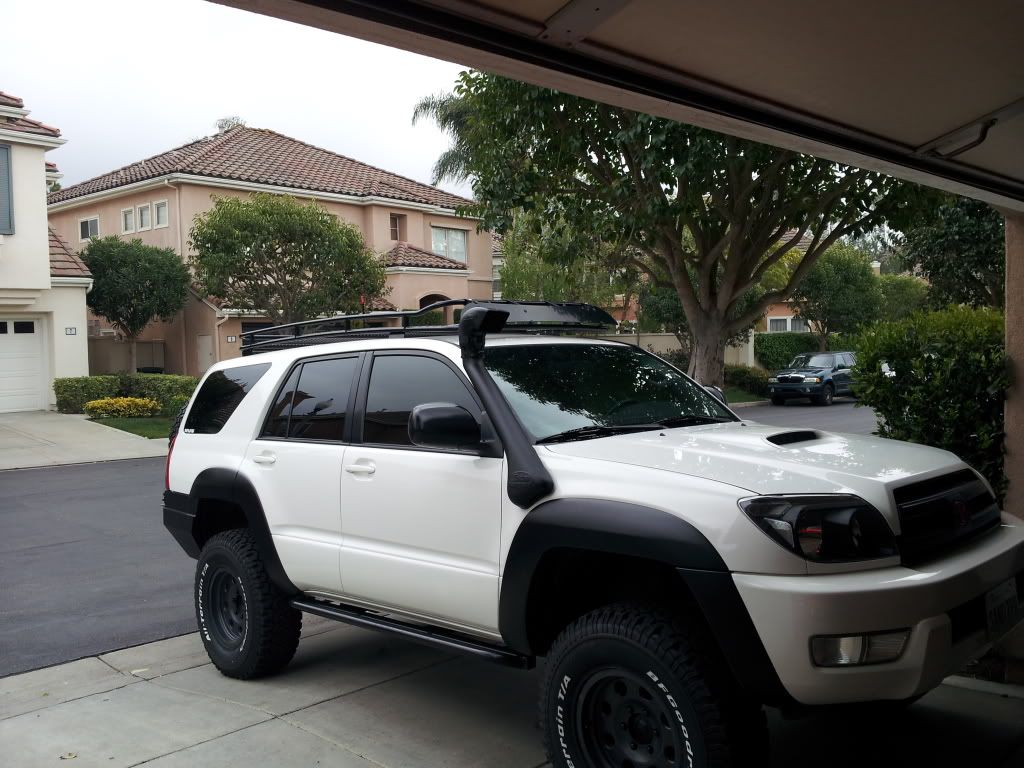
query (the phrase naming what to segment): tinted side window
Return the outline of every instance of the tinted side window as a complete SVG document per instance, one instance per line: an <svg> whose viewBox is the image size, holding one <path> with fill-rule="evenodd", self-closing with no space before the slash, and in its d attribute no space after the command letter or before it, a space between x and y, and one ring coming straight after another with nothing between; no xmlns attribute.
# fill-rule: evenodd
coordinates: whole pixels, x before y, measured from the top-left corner
<svg viewBox="0 0 1024 768"><path fill-rule="evenodd" d="M265 363L232 368L212 373L204 381L188 414L184 428L184 433L213 434L219 432L246 395L270 367L270 363Z"/></svg>
<svg viewBox="0 0 1024 768"><path fill-rule="evenodd" d="M433 402L447 402L462 406L476 416L478 408L465 384L447 365L433 358L409 355L392 355L375 357L370 380L363 431L363 442L370 443L396 445L411 445L408 433L409 414L416 405Z"/></svg>
<svg viewBox="0 0 1024 768"><path fill-rule="evenodd" d="M291 414L291 408L301 366L296 366L287 379L268 415L267 420L262 436L267 437L286 438L288 430L288 425Z"/></svg>
<svg viewBox="0 0 1024 768"><path fill-rule="evenodd" d="M304 439L342 441L347 410L354 376L357 370L358 357L347 358L307 362L302 367L292 403L288 437L294 439Z"/></svg>

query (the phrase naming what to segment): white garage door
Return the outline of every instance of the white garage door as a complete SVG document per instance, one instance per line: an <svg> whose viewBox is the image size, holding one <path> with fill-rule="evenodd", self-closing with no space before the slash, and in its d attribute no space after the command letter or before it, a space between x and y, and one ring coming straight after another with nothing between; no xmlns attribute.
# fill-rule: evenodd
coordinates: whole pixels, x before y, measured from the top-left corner
<svg viewBox="0 0 1024 768"><path fill-rule="evenodd" d="M0 315L0 412L35 410L44 408L42 400L43 374L42 333L39 321L16 319Z"/></svg>

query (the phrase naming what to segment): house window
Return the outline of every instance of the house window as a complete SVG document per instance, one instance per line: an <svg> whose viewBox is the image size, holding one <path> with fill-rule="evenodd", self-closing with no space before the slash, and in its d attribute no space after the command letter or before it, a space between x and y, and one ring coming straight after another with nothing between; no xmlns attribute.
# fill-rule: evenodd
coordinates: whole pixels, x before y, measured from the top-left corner
<svg viewBox="0 0 1024 768"><path fill-rule="evenodd" d="M784 332L788 330L787 322L787 318L770 318L768 322L768 332Z"/></svg>
<svg viewBox="0 0 1024 768"><path fill-rule="evenodd" d="M390 234L391 240L398 241L403 241L407 240L406 229L406 216L398 214L390 214Z"/></svg>
<svg viewBox="0 0 1024 768"><path fill-rule="evenodd" d="M432 241L432 252L465 263L467 259L467 230L438 227L431 227Z"/></svg>
<svg viewBox="0 0 1024 768"><path fill-rule="evenodd" d="M0 234L14 234L13 207L13 197L11 171L11 147L6 145L0 145Z"/></svg>
<svg viewBox="0 0 1024 768"><path fill-rule="evenodd" d="M165 200L155 202L153 211L154 219L154 228L158 228L167 227L169 224L169 215L168 202Z"/></svg>
<svg viewBox="0 0 1024 768"><path fill-rule="evenodd" d="M122 225L122 233L131 233L135 231L135 219L134 208L121 209Z"/></svg>
<svg viewBox="0 0 1024 768"><path fill-rule="evenodd" d="M790 320L790 330L794 332L808 332L809 330L806 321L801 317L794 316Z"/></svg>
<svg viewBox="0 0 1024 768"><path fill-rule="evenodd" d="M34 333L34 321L14 321L13 324L14 334L30 334Z"/></svg>
<svg viewBox="0 0 1024 768"><path fill-rule="evenodd" d="M137 230L140 231L151 229L151 210L149 204L137 206Z"/></svg>
<svg viewBox="0 0 1024 768"><path fill-rule="evenodd" d="M80 240L85 241L94 238L99 237L99 217L92 217L80 220Z"/></svg>

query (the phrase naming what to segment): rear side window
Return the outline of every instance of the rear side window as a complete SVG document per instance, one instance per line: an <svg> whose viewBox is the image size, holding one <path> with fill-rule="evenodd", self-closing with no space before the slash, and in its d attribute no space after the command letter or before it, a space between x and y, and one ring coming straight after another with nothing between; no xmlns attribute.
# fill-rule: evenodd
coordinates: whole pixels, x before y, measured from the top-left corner
<svg viewBox="0 0 1024 768"><path fill-rule="evenodd" d="M188 414L183 431L187 433L204 434L215 434L219 432L246 395L270 367L270 363L265 363L232 368L212 373L204 381Z"/></svg>
<svg viewBox="0 0 1024 768"><path fill-rule="evenodd" d="M302 367L291 404L287 436L291 439L342 441L353 380L358 366L358 357L322 360L305 363Z"/></svg>

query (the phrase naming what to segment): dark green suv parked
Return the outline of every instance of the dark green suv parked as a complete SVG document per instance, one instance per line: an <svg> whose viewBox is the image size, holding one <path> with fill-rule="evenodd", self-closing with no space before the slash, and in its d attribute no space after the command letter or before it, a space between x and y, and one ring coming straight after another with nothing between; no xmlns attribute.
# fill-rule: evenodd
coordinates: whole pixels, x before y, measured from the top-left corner
<svg viewBox="0 0 1024 768"><path fill-rule="evenodd" d="M809 353L797 355L785 369L779 371L768 379L771 402L775 405L782 405L787 399L798 398L807 398L818 405L831 405L834 397L844 395L852 395L851 382L851 370L856 361L853 352L843 351L841 352Z"/></svg>

